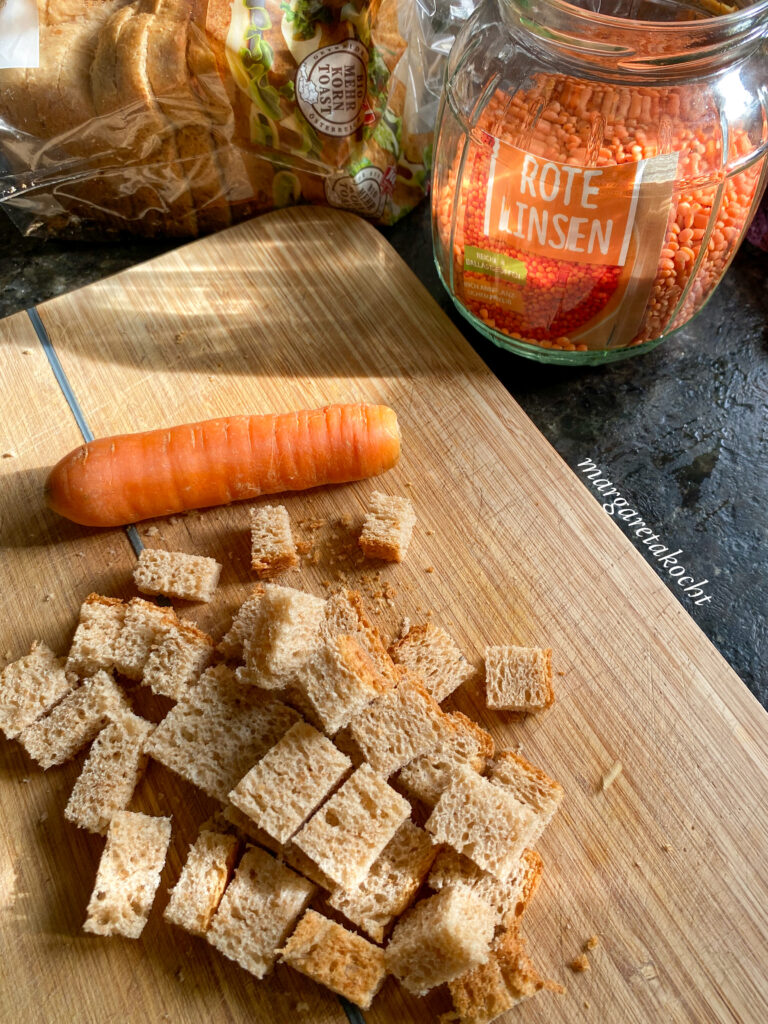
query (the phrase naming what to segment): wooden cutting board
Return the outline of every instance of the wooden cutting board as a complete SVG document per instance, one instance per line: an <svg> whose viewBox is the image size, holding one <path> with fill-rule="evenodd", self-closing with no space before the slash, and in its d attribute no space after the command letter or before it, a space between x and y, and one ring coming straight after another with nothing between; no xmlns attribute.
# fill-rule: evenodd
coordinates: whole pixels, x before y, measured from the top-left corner
<svg viewBox="0 0 768 1024"><path fill-rule="evenodd" d="M273 213L42 305L39 314L89 426L97 436L220 415L362 400L390 403L399 414L403 435L402 463L385 478L285 499L293 520L321 557L283 579L321 594L339 575L362 587L383 628L393 634L403 616L445 624L478 665L486 643L552 646L558 699L551 711L526 719L485 710L481 685L469 686L452 704L481 721L501 746L522 744L525 754L563 783L565 805L540 844L546 874L525 922L533 956L543 972L567 985L566 995L542 994L508 1016L523 1022L764 1022L768 1017L766 954L768 931L768 717L667 589L521 411L385 241L365 222L337 212L307 208ZM175 839L149 925L140 941L87 937L80 929L104 841L65 824L61 814L83 759L42 774L15 743L0 742L0 1019L26 1022L114 1021L344 1021L337 999L283 967L262 984L197 940L163 924L161 913L189 842L213 805L172 775L152 764L135 802L140 809L173 814ZM63 521L42 507L42 485L47 468L82 438L27 314L0 321L0 443L2 558L0 570L0 654L17 659L36 637L64 653L82 600L91 591L131 597L134 554L123 530L93 531ZM212 555L224 564L221 589L212 605L184 607L182 614L219 636L251 583L246 507L239 505L141 526L145 544ZM359 525L368 493L375 487L412 495L419 516L414 541L403 566L351 570L333 558L355 532L337 522L346 515ZM427 1022L450 1007L443 991L419 1002L390 981L364 1018L372 1024ZM573 974L566 966L593 932L601 937L588 974ZM624 771L605 793L600 779L617 760Z"/></svg>

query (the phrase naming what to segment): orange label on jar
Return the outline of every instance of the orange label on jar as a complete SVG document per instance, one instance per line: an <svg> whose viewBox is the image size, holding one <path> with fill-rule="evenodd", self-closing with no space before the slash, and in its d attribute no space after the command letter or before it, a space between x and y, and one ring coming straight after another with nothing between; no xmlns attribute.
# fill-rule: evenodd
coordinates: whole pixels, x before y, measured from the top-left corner
<svg viewBox="0 0 768 1024"><path fill-rule="evenodd" d="M485 213L485 233L494 240L523 245L527 251L552 258L603 265L623 266L626 260L637 204L638 192L646 161L602 168L586 168L545 160L496 140L490 167Z"/></svg>
<svg viewBox="0 0 768 1024"><path fill-rule="evenodd" d="M622 347L634 336L649 300L665 236L678 159L676 153L605 167L585 167L555 162L495 140L492 146L475 145L466 163L468 201L464 218L462 287L464 299L471 311L495 330L533 341L566 341L590 348Z"/></svg>

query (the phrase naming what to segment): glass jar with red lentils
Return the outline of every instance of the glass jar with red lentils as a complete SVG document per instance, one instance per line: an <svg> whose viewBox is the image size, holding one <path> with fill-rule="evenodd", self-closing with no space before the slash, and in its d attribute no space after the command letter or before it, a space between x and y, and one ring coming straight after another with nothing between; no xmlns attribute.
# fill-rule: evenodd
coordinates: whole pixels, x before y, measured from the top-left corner
<svg viewBox="0 0 768 1024"><path fill-rule="evenodd" d="M599 364L651 349L701 310L726 270L746 230L763 191L768 144L768 0L742 7L706 0L584 0L576 5L557 0L482 0L458 36L449 61L438 126L433 185L433 236L437 270L458 308L479 331L504 348L544 362Z"/></svg>

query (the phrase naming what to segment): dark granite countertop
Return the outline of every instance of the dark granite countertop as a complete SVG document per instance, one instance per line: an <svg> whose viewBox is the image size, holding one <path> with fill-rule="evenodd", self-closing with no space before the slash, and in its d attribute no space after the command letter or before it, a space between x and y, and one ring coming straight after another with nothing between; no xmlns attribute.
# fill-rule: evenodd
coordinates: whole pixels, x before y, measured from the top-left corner
<svg viewBox="0 0 768 1024"><path fill-rule="evenodd" d="M768 706L768 596L768 302L768 256L745 244L705 311L687 327L650 354L599 368L542 365L505 353L480 336L459 316L437 278L432 259L428 209L425 205L384 233L571 468L581 475L578 463L591 459L666 546L703 586L705 600L684 593L628 526L621 524L711 640L764 705ZM0 213L0 317L23 309L165 251L169 243L141 241L106 245L46 242L21 238L8 220ZM581 477L595 500L600 495Z"/></svg>

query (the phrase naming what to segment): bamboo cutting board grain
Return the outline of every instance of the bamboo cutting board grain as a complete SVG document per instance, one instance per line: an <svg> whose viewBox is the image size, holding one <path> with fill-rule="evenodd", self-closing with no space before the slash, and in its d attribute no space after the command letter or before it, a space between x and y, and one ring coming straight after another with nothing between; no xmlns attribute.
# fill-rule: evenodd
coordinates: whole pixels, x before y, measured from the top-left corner
<svg viewBox="0 0 768 1024"><path fill-rule="evenodd" d="M88 423L97 435L234 413L287 409L360 399L393 405L404 433L402 463L384 479L285 498L293 520L322 556L285 576L283 581L323 594L339 574L362 586L384 628L393 634L402 616L444 624L478 665L485 644L511 642L553 647L558 701L546 714L526 720L485 710L481 684L470 685L452 704L481 721L500 745L523 745L525 754L564 784L564 806L540 845L546 874L525 922L535 961L568 990L527 1001L504 1019L533 1022L751 1022L768 1020L768 880L768 717L658 578L569 471L382 238L363 221L332 211L306 208L270 214L43 305L39 312ZM1 743L0 765L0 1019L10 1021L335 1022L347 1019L335 998L283 967L262 984L197 940L162 924L161 913L189 842L214 805L154 764L137 794L136 807L174 815L175 839L150 922L140 941L94 939L79 931L103 841L68 826L60 816L83 758L43 775L13 743ZM0 652L18 658L35 638L66 651L81 600L92 590L129 597L134 556L123 530L93 532L59 520L40 503L45 469L81 440L26 314L0 323L1 449L14 454L0 463L3 557L0 572ZM213 555L225 565L219 595L210 606L184 606L182 614L219 636L250 584L246 507L239 505L141 526L145 544ZM358 522L373 487L413 495L419 521L406 563L363 576L330 554L348 541L340 516ZM450 1008L443 992L415 1001L390 980L365 1017L371 1024L418 1024ZM565 967L593 932L601 938L588 974L575 975ZM624 771L605 793L601 777L618 759Z"/></svg>

